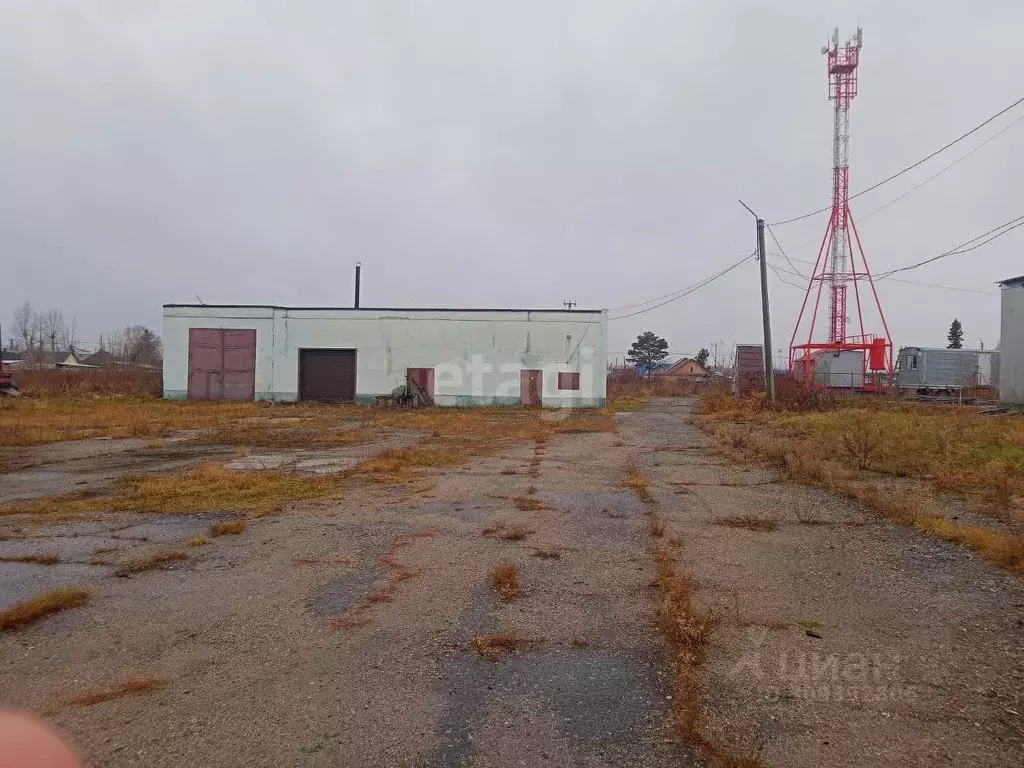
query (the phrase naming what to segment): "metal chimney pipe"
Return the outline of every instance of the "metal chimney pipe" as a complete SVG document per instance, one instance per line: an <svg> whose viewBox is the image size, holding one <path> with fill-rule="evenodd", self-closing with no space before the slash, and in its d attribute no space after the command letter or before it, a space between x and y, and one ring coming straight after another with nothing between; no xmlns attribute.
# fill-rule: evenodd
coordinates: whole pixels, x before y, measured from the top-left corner
<svg viewBox="0 0 1024 768"><path fill-rule="evenodd" d="M358 309L360 306L360 282L361 266L358 262L355 268L354 308Z"/></svg>

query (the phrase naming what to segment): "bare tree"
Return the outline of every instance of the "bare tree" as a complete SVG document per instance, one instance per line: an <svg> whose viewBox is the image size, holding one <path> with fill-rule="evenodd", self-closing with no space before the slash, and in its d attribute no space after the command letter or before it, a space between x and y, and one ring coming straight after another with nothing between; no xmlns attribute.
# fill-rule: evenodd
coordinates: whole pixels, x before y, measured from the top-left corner
<svg viewBox="0 0 1024 768"><path fill-rule="evenodd" d="M77 343L77 319L73 317L69 323L64 323L60 340L61 349L71 350Z"/></svg>
<svg viewBox="0 0 1024 768"><path fill-rule="evenodd" d="M37 312L33 308L30 302L26 301L14 310L13 317L13 326L12 330L24 351L32 351L40 342L40 330Z"/></svg>
<svg viewBox="0 0 1024 768"><path fill-rule="evenodd" d="M66 327L62 310L50 310L46 312L37 313L38 322L40 329L40 346L46 345L51 352L57 351L60 343L66 336Z"/></svg>
<svg viewBox="0 0 1024 768"><path fill-rule="evenodd" d="M160 338L152 330L140 325L135 325L104 334L104 341L105 349L118 359L132 365L159 365L162 359L162 346Z"/></svg>

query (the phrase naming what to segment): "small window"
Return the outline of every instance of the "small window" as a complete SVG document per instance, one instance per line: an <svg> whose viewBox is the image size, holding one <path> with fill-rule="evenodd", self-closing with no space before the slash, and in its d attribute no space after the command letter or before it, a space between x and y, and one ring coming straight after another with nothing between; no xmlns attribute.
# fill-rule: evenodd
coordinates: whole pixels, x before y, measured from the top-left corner
<svg viewBox="0 0 1024 768"><path fill-rule="evenodd" d="M916 355L912 355L914 356L911 356L911 366L910 366L912 370L916 370L918 366L918 359Z"/></svg>
<svg viewBox="0 0 1024 768"><path fill-rule="evenodd" d="M558 390L580 390L580 376L579 372L558 372Z"/></svg>

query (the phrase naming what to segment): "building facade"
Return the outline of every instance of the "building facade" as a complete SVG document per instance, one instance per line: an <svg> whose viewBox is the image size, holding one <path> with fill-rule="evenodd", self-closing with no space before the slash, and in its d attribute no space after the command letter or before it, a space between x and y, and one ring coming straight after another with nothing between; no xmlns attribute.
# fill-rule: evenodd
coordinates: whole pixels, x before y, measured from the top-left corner
<svg viewBox="0 0 1024 768"><path fill-rule="evenodd" d="M1015 404L1024 404L1024 275L1000 281L1001 295L1001 329L999 367L999 389L1001 402Z"/></svg>
<svg viewBox="0 0 1024 768"><path fill-rule="evenodd" d="M303 400L371 402L405 383L407 373L426 391L436 405L541 405L547 407L599 407L606 403L607 312L583 310L526 310L295 308L255 305L193 305L169 304L164 306L164 397L171 399L252 399L288 402Z"/></svg>

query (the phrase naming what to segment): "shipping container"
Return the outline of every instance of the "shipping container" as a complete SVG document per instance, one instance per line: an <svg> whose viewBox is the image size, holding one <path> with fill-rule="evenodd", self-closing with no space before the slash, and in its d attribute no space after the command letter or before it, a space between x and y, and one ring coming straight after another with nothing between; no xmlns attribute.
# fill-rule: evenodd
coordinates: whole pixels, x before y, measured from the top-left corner
<svg viewBox="0 0 1024 768"><path fill-rule="evenodd" d="M999 352L995 350L904 347L899 350L896 365L896 384L901 390L914 391L923 394L937 392L951 392L974 387L998 387Z"/></svg>

